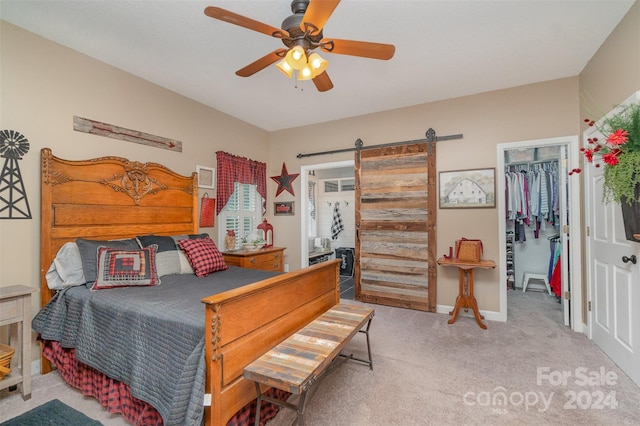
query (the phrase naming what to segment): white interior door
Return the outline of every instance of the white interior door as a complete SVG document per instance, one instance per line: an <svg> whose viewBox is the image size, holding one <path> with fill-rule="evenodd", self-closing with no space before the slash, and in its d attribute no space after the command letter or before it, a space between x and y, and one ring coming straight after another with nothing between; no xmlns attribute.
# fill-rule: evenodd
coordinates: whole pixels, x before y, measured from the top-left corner
<svg viewBox="0 0 640 426"><path fill-rule="evenodd" d="M623 257L629 258L633 255L640 259L640 244L626 240L620 204L602 204L602 178L603 168L585 167L585 175L587 202L586 212L589 229L587 244L588 281L590 309L589 314L590 336L617 365L638 384L640 384L640 285L640 263L624 262ZM601 138L594 127L585 132L583 140L596 136Z"/></svg>

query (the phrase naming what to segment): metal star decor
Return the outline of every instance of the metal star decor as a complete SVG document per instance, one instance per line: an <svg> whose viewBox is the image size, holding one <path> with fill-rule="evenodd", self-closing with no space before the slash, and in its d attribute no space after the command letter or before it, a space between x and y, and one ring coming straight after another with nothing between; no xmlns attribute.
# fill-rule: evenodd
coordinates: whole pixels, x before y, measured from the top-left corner
<svg viewBox="0 0 640 426"><path fill-rule="evenodd" d="M287 168L285 163L283 162L281 173L279 176L271 176L271 179L278 183L278 188L276 193L276 197L285 190L289 192L291 195L295 196L293 187L292 186L293 181L300 175L298 173L294 174L288 174Z"/></svg>

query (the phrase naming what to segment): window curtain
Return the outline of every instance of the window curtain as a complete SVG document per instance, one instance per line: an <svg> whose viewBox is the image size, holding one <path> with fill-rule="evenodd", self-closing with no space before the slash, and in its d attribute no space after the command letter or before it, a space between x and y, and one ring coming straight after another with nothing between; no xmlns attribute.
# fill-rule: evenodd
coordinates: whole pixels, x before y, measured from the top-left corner
<svg viewBox="0 0 640 426"><path fill-rule="evenodd" d="M222 151L216 152L217 162L217 198L218 200L216 209L218 214L223 210L234 191L234 185L236 181L242 184L251 184L257 186L257 192L263 197L263 214L266 210L266 198L267 193L266 182L266 163L260 162L243 157L236 156Z"/></svg>

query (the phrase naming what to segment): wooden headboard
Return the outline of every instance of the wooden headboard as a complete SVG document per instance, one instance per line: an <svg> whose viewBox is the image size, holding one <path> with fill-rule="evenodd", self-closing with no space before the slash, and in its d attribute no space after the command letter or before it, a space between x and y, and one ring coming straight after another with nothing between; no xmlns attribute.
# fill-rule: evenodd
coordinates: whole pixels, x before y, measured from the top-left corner
<svg viewBox="0 0 640 426"><path fill-rule="evenodd" d="M101 240L128 238L146 234L173 235L198 233L198 206L197 175L182 176L157 163L141 163L118 157L106 157L77 161L66 160L55 157L48 147L41 150L41 248L40 253L42 306L48 302L53 294L47 287L45 275L58 250L64 243L81 238Z"/></svg>

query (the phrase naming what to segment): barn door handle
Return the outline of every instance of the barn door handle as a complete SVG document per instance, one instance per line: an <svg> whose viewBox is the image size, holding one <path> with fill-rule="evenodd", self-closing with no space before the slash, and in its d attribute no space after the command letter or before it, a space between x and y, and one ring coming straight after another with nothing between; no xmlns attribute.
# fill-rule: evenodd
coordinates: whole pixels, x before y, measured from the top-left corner
<svg viewBox="0 0 640 426"><path fill-rule="evenodd" d="M634 255L629 256L631 257L624 256L623 255L622 260L624 263L628 263L629 261L633 264L636 264L637 262L637 257Z"/></svg>

